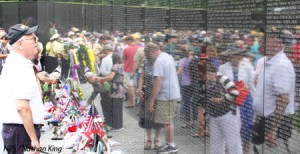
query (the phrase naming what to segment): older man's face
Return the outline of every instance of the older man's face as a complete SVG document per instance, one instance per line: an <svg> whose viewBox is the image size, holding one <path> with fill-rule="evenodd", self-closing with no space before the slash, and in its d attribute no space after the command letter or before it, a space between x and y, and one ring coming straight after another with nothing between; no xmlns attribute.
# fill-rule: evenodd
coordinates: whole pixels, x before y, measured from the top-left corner
<svg viewBox="0 0 300 154"><path fill-rule="evenodd" d="M36 34L29 34L31 35L26 35L22 37L19 41L22 45L22 51L23 49L27 58L34 57L38 52L38 43L37 45L38 38L34 35Z"/></svg>
<svg viewBox="0 0 300 154"><path fill-rule="evenodd" d="M147 61L151 62L150 63L155 61L156 58L155 53L154 51L144 51L145 57L147 60Z"/></svg>
<svg viewBox="0 0 300 154"><path fill-rule="evenodd" d="M90 77L86 80L91 84L97 83L96 82L96 78L93 76Z"/></svg>

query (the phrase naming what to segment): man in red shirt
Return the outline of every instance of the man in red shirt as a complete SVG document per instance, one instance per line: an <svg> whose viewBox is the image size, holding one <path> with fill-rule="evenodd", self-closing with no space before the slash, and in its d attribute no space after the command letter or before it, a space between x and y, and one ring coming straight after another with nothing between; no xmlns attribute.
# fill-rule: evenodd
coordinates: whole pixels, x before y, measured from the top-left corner
<svg viewBox="0 0 300 154"><path fill-rule="evenodd" d="M122 56L124 64L124 73L125 85L129 88L127 89L128 101L128 106L124 107L127 108L131 108L135 106L135 95L134 80L134 76L131 75L132 70L134 65L134 57L136 52L139 47L139 46L134 43L134 38L131 36L127 36L125 39L125 41L128 45L129 46L125 48Z"/></svg>

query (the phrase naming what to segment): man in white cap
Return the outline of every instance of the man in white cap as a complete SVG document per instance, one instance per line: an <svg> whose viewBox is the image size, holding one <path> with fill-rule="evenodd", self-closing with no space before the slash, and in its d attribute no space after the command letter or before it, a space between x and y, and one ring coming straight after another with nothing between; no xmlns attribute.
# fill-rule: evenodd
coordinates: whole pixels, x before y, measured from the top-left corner
<svg viewBox="0 0 300 154"><path fill-rule="evenodd" d="M7 58L6 64L2 72L0 92L1 94L0 101L2 104L2 108L0 109L0 113L5 116L0 116L0 121L3 123L2 136L4 143L5 149L10 154L16 153L21 154L29 147L38 148L40 147L39 139L40 137L40 130L41 124L44 118L44 109L38 86L32 64L29 59L37 53L37 38L34 34L38 28L38 26L30 28L24 25L17 24L9 28L8 34L9 44L11 45L10 49L11 53ZM22 80L18 79L21 75ZM39 153L37 150L35 153Z"/></svg>
<svg viewBox="0 0 300 154"><path fill-rule="evenodd" d="M46 52L47 56L54 57L56 57L56 53L55 55L53 44L55 44L53 42L57 39L59 38L59 34L55 33L57 34L54 34L50 39L50 43L49 41L46 45Z"/></svg>
<svg viewBox="0 0 300 154"><path fill-rule="evenodd" d="M101 91L102 89L102 84L101 86L100 82L96 81L96 75L92 72L90 70L87 66L85 69L85 76L87 79L88 83L90 83L92 85L93 89L93 91L89 98L88 97L87 104L91 105L94 100Z"/></svg>

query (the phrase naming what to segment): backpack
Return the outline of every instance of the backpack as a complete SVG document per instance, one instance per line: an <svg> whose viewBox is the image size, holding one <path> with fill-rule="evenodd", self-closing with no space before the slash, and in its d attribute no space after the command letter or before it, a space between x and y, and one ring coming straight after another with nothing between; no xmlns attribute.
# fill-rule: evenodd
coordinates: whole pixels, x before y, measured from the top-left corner
<svg viewBox="0 0 300 154"><path fill-rule="evenodd" d="M243 104L246 100L248 96L249 92L248 88L244 85L246 84L241 80L240 80L233 82L226 76L220 73L218 73L217 76L218 76L221 83L227 92L225 95L225 98L230 101L234 102L235 105L239 106L243 105Z"/></svg>

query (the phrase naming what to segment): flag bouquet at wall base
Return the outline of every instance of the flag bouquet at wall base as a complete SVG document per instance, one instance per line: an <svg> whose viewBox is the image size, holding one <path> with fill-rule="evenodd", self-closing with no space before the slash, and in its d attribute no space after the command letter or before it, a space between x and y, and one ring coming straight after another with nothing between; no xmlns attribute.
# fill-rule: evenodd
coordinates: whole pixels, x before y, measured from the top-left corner
<svg viewBox="0 0 300 154"><path fill-rule="evenodd" d="M44 106L47 113L45 119L52 127L52 140L62 140L66 133L70 131L73 132L77 130L78 125L82 120L88 111L86 103L84 100L83 92L79 85L75 82L70 79L68 79L63 85L59 85L54 89L51 92L55 98L51 99L45 99L44 102L45 102Z"/></svg>
<svg viewBox="0 0 300 154"><path fill-rule="evenodd" d="M77 82L71 79L69 79L62 85L57 86L53 91L54 95L56 96L57 104L53 104L50 100L44 104L47 114L45 118L51 126L52 136L51 140L63 140L63 147L67 149L72 149L73 152L86 151L101 153L110 153L110 147L107 139L106 134L104 127L104 122L98 113L94 105L87 105L82 96L83 92L81 88Z"/></svg>

